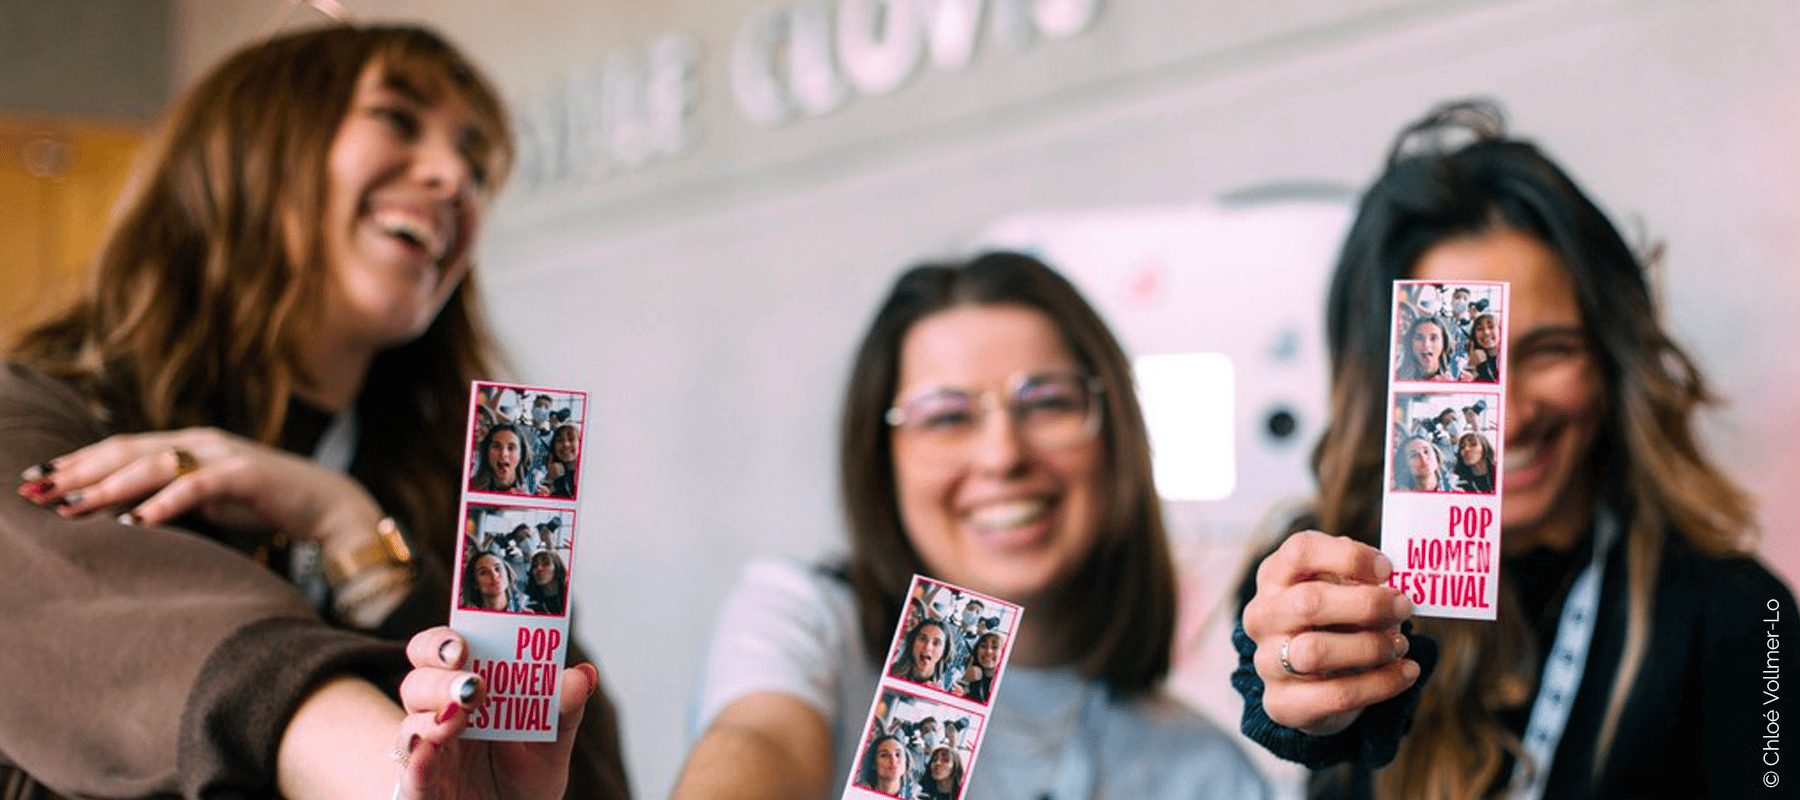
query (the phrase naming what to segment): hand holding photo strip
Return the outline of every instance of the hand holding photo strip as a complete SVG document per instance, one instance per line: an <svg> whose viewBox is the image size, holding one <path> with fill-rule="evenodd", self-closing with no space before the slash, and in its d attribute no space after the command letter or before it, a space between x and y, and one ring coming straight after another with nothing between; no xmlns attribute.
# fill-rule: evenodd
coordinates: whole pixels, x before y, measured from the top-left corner
<svg viewBox="0 0 1800 800"><path fill-rule="evenodd" d="M488 688L489 702L472 714L463 738L526 741L554 741L558 727L557 693L566 656L577 523L576 499L587 398L586 392L476 382L471 388L460 545L450 625L466 638L470 651L469 669L482 676Z"/></svg>
<svg viewBox="0 0 1800 800"><path fill-rule="evenodd" d="M1412 598L1416 615L1491 620L1497 615L1503 483L1507 316L1510 289L1507 283L1395 281L1392 311L1393 348L1387 393L1390 418L1382 517L1382 549L1395 566L1389 585Z"/></svg>
<svg viewBox="0 0 1800 800"><path fill-rule="evenodd" d="M959 800L965 792L986 727L987 715L1001 683L1023 609L1019 606L915 574L864 730L864 737L843 794L844 798L937 798Z"/></svg>

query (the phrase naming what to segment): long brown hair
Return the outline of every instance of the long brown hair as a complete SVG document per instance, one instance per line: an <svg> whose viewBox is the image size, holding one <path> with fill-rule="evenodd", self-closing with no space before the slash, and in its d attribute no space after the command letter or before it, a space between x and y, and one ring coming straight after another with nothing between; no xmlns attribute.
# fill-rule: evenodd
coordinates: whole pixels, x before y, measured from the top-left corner
<svg viewBox="0 0 1800 800"><path fill-rule="evenodd" d="M23 334L12 355L76 387L103 421L119 432L211 425L272 445L279 440L295 390L308 380L299 363L298 344L319 317L325 274L321 220L325 202L327 153L350 104L358 78L370 63L409 77L426 92L453 95L469 105L483 143L479 159L493 191L510 168L513 142L499 95L471 63L434 32L415 26L335 26L281 36L244 48L213 69L176 104L122 198L83 293L72 306ZM375 357L357 403L362 432L355 472L386 506L416 530L455 531L454 504L468 382L489 372L492 355L472 276L465 278L423 335Z"/></svg>
<svg viewBox="0 0 1800 800"><path fill-rule="evenodd" d="M1152 690L1166 675L1170 665L1176 598L1174 570L1151 472L1149 443L1126 356L1095 310L1068 281L1034 257L996 251L962 263L929 264L913 268L898 278L857 351L846 396L840 444L840 481L853 545L847 572L857 597L865 648L878 663L885 655L892 623L899 615L912 574L930 572L906 536L898 506L890 434L884 416L896 394L902 342L907 332L925 317L959 306L1018 305L1040 311L1051 320L1084 370L1098 378L1103 386L1103 507L1095 549L1067 581L1065 594L1072 595L1057 612L1058 652L1079 654L1075 666L1084 676L1104 680L1114 692L1128 694Z"/></svg>
<svg viewBox="0 0 1800 800"><path fill-rule="evenodd" d="M1329 288L1326 326L1331 366L1331 403L1336 412L1313 455L1320 491L1317 510L1323 529L1378 543L1383 450L1387 427L1384 392L1391 282L1406 275L1427 249L1448 238L1508 227L1539 238L1567 266L1602 378L1606 419L1589 455L1598 499L1622 513L1629 602L1625 642L1592 770L1597 773L1612 743L1611 733L1645 655L1657 567L1668 535L1680 536L1697 551L1716 555L1744 550L1752 530L1750 501L1702 452L1692 426L1693 413L1713 399L1696 367L1663 329L1641 262L1606 217L1565 173L1530 143L1507 137L1499 109L1482 102L1457 102L1441 107L1401 132L1383 173L1363 197ZM1528 702L1540 662L1533 634L1510 581L1503 574L1498 623L1416 620L1441 644L1441 657L1394 764L1376 775L1378 798L1478 798L1497 784L1506 754L1521 758L1521 746L1496 716L1499 710ZM1462 146L1443 146L1450 137L1461 137Z"/></svg>

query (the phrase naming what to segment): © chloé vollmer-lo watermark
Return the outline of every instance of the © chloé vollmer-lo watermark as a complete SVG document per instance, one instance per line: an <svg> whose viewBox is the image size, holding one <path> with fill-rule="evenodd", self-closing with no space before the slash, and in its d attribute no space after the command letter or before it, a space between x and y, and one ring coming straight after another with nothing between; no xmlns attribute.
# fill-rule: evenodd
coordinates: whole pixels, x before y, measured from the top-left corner
<svg viewBox="0 0 1800 800"><path fill-rule="evenodd" d="M1764 682L1763 691L1765 712L1761 715L1766 723L1761 761L1767 767L1778 766L1780 759L1779 710L1773 707L1780 699L1780 665L1779 656L1780 638L1774 627L1780 619L1780 605L1777 599L1769 599L1766 603L1767 615L1763 621L1769 626L1767 630L1765 665L1760 677ZM1763 773L1762 780L1765 787L1775 787L1780 781L1778 773L1772 769Z"/></svg>

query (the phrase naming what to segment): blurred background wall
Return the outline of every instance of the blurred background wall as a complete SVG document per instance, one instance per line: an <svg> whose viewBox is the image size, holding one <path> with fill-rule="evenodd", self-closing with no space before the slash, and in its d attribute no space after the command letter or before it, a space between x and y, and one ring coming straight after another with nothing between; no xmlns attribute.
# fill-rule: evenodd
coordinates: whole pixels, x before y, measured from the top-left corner
<svg viewBox="0 0 1800 800"><path fill-rule="evenodd" d="M1199 386L1168 401L1205 424L1158 441L1159 457L1185 452L1203 473L1191 498L1169 501L1186 584L1179 691L1234 728L1220 600L1269 515L1311 489L1303 460L1323 417L1319 300L1348 199L1373 176L1393 132L1441 99L1480 93L1505 103L1515 130L1540 140L1639 241L1668 246L1658 279L1669 322L1729 402L1705 421L1713 452L1762 499L1765 557L1793 583L1800 569L1790 521L1800 514L1800 359L1783 346L1800 286L1800 150L1791 143L1800 126L1800 5L1749 0L994 0L935 6L980 13L911 26L911 0L349 0L356 17L421 19L445 31L491 71L514 104L527 157L490 226L479 270L518 379L592 391L585 499L576 562L578 627L623 709L629 760L640 796L665 796L687 744L687 698L716 605L745 560L762 553L825 559L843 546L832 474L834 424L849 352L885 287L903 265L996 243L1039 249L1080 281L1139 355L1194 355ZM210 63L280 25L319 24L321 14L280 0L0 0L0 119L139 125ZM884 18L880 36L837 36L830 21L862 14ZM19 169L6 191L39 191L66 178ZM21 282L51 267L9 267ZM0 155L19 162L30 136ZM7 193L4 218L25 206Z"/></svg>

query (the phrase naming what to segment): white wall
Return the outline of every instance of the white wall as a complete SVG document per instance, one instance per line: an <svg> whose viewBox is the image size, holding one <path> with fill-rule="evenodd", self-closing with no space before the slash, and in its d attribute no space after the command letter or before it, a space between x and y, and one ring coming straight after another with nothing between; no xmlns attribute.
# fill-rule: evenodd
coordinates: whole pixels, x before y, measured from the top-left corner
<svg viewBox="0 0 1800 800"><path fill-rule="evenodd" d="M691 152L675 160L513 199L498 212L481 267L493 311L523 379L592 390L591 451L578 575L579 632L600 659L625 716L628 755L639 795L664 796L683 755L685 708L701 644L720 596L746 558L768 552L814 558L841 545L832 474L832 438L849 349L893 274L920 257L956 251L990 223L1026 210L1199 204L1231 190L1286 179L1365 184L1395 129L1441 98L1481 92L1504 100L1518 130L1541 140L1620 221L1669 243L1664 289L1670 322L1734 405L1708 422L1714 449L1764 499L1772 557L1791 580L1800 573L1800 551L1782 534L1800 508L1796 495L1800 361L1781 345L1800 286L1800 196L1791 185L1800 172L1799 50L1786 39L1800 27L1800 5L1759 0L1512 0L1508 2L1201 2L1165 0L1108 3L1088 34L1018 50L989 47L964 74L927 71L890 97L859 97L834 115L767 130L746 123L729 102L723 65L733 29L755 2L544 2L362 0L362 13L426 18L464 43L515 96L530 96L607 53L641 46L657 34L688 30L702 42L698 138ZM1203 507L1178 516L1190 575L1189 644L1217 643L1218 628L1195 632L1232 568L1237 536L1256 520L1210 516ZM178 1L177 83L266 24L265 10L217 0ZM1229 717L1223 671L1187 670L1179 686ZM1243 319L1195 319L1194 350L1232 335ZM1306 491L1240 474L1238 485L1273 496ZM1325 264L1313 286L1279 287L1292 303L1316 303Z"/></svg>

